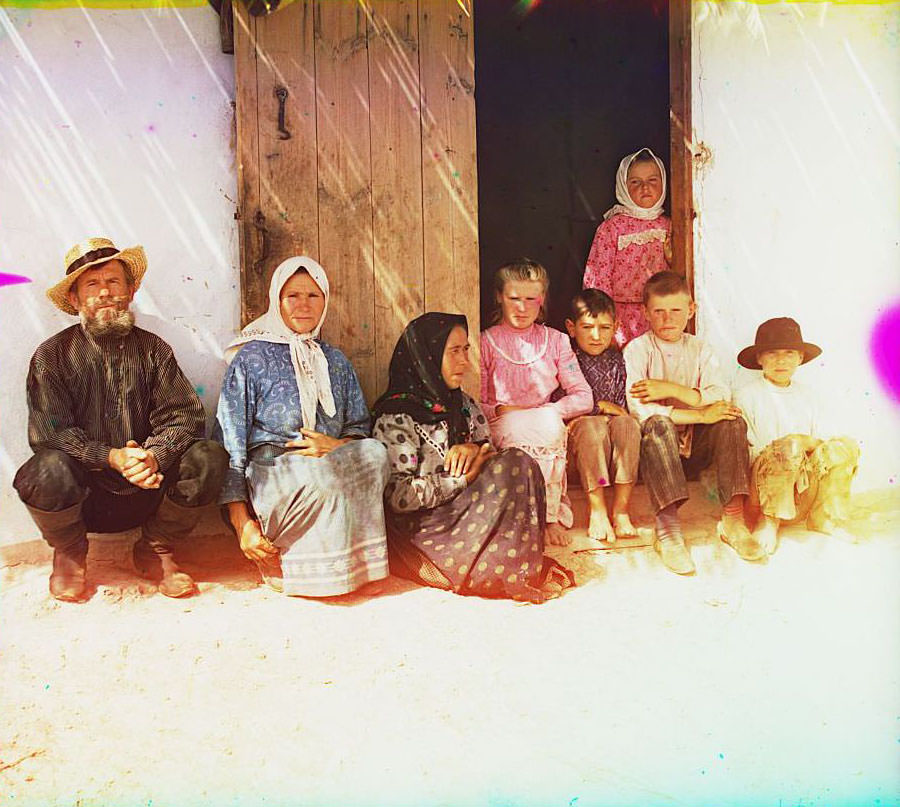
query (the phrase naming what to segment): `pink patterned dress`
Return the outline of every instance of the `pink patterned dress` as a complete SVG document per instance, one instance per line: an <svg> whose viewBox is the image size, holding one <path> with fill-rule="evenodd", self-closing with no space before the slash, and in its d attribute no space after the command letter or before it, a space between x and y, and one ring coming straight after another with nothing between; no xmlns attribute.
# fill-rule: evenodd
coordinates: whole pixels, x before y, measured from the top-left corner
<svg viewBox="0 0 900 807"><path fill-rule="evenodd" d="M592 411L593 397L566 335L544 325L534 324L527 329L515 329L503 323L483 331L481 337L481 406L488 418L494 444L498 449L519 448L534 458L541 468L545 480L548 522L558 522L567 527L572 526L573 516L566 494L566 461L567 431L563 421ZM528 408L497 415L495 410L501 405L514 405ZM560 386L567 394L551 403L551 395Z"/></svg>
<svg viewBox="0 0 900 807"><path fill-rule="evenodd" d="M663 245L671 227L671 220L663 214L652 220L642 220L620 213L602 222L596 232L585 267L583 287L600 289L610 295L616 304L618 325L615 339L620 347L649 329L642 305L642 290L647 279L655 273L669 268L664 256Z"/></svg>

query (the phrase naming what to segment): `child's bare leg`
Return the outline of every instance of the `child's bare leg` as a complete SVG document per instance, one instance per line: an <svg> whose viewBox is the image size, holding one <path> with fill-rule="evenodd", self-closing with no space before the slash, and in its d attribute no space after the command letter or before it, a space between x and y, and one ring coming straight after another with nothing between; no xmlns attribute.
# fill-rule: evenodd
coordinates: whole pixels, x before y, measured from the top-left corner
<svg viewBox="0 0 900 807"><path fill-rule="evenodd" d="M596 540L604 540L610 543L614 543L616 539L616 534L609 520L605 498L605 489L599 486L587 492L590 508L590 516L588 532L589 537Z"/></svg>
<svg viewBox="0 0 900 807"><path fill-rule="evenodd" d="M621 415L611 418L609 425L612 444L612 459L615 472L615 479L613 503L613 524L617 536L621 538L631 538L636 536L637 532L631 521L628 511L630 499L638 473L641 439L641 427L635 419L627 415Z"/></svg>
<svg viewBox="0 0 900 807"><path fill-rule="evenodd" d="M545 543L556 546L568 546L571 542L571 537L565 527L558 522L548 522L545 529Z"/></svg>
<svg viewBox="0 0 900 807"><path fill-rule="evenodd" d="M631 496L635 483L615 483L614 488L613 511L613 523L616 536L620 538L631 538L637 536L637 531L632 522L628 511Z"/></svg>

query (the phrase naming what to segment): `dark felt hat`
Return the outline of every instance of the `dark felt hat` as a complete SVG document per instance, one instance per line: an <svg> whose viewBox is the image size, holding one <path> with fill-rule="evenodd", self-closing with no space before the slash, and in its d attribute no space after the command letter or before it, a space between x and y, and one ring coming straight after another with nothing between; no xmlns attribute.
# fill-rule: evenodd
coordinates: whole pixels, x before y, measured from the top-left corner
<svg viewBox="0 0 900 807"><path fill-rule="evenodd" d="M754 345L745 348L739 352L737 359L740 365L749 369L761 369L758 359L759 353L768 350L778 350L791 349L799 351L803 357L800 364L805 364L820 355L822 351L817 345L804 342L802 336L799 324L793 319L788 317L780 317L765 321L758 327Z"/></svg>

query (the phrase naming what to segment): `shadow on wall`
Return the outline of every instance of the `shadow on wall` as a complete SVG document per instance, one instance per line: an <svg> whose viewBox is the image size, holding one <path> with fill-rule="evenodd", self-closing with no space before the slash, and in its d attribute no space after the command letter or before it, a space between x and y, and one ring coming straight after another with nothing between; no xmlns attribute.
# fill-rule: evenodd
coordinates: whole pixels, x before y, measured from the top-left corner
<svg viewBox="0 0 900 807"><path fill-rule="evenodd" d="M204 326L204 319L214 320L214 314L206 314L195 317L181 316L165 319L135 310L137 326L157 335L171 346L182 371L191 383L203 403L207 416L208 433L214 419L221 383L226 367L223 355L226 344L220 344L210 328Z"/></svg>

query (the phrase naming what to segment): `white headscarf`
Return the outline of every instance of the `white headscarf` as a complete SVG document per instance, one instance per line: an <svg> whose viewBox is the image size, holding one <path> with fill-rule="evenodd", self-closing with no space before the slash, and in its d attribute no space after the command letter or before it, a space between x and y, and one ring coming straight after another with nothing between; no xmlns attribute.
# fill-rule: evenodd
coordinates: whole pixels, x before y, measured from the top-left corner
<svg viewBox="0 0 900 807"><path fill-rule="evenodd" d="M265 314L249 323L226 348L225 357L229 363L233 359L241 345L253 341L263 341L289 345L292 363L301 401L303 427L315 430L317 401L327 416L334 416L336 412L331 386L327 360L320 346L316 340L326 317L330 293L328 280L324 270L318 263L309 257L299 256L284 260L276 269L271 280L269 292L269 307ZM312 331L300 334L288 327L282 318L280 296L285 283L300 269L307 272L324 294L325 304L320 320Z"/></svg>
<svg viewBox="0 0 900 807"><path fill-rule="evenodd" d="M661 214L666 194L666 172L663 163L649 148L643 148L638 151L623 158L620 163L616 175L616 197L619 203L605 212L604 220L608 219L617 214L623 214L643 220L653 220ZM628 191L627 184L627 176L629 168L637 156L645 151L651 156L658 166L662 181L662 190L659 200L652 208L643 208L635 204Z"/></svg>

